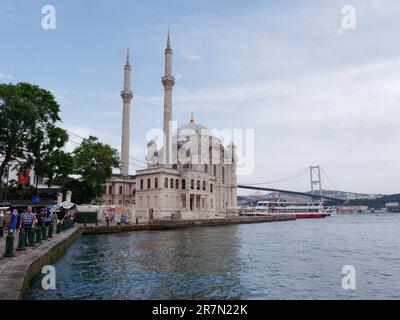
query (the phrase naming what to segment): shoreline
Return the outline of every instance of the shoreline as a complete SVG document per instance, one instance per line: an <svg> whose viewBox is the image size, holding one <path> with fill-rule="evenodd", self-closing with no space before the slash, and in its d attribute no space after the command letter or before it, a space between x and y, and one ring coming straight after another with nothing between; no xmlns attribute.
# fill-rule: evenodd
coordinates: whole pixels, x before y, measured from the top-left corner
<svg viewBox="0 0 400 320"><path fill-rule="evenodd" d="M9 258L1 257L0 264L0 300L19 300L23 299L24 294L30 286L33 279L40 273L43 266L50 264L59 259L73 242L81 235L106 234L139 231L156 231L200 227L227 226L225 225L262 223L292 221L296 220L295 216L272 216L267 217L240 217L224 219L157 221L152 224L146 224L115 226L107 226L103 225L93 226L76 226L58 235L49 241L43 241L43 243L18 254L14 257Z"/></svg>

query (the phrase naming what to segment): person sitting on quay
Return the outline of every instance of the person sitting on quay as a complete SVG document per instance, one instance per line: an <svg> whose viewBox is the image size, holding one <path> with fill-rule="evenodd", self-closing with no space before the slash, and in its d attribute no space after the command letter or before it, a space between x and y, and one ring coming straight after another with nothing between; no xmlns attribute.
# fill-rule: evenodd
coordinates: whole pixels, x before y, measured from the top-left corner
<svg viewBox="0 0 400 320"><path fill-rule="evenodd" d="M126 217L122 214L120 218L120 224L119 222L120 225L125 224L126 224Z"/></svg>
<svg viewBox="0 0 400 320"><path fill-rule="evenodd" d="M29 232L36 223L36 216L34 212L33 211L31 206L29 206L26 211L22 214L21 219L21 228L23 227L25 231L25 242L27 246L28 244L28 236Z"/></svg>

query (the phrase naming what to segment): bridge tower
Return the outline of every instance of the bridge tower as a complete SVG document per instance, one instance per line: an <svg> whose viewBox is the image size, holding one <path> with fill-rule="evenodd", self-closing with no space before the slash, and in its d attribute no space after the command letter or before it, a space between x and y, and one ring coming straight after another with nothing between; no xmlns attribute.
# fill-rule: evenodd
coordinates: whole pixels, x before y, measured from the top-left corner
<svg viewBox="0 0 400 320"><path fill-rule="evenodd" d="M320 167L319 165L317 166L310 166L310 172L311 190L312 194L314 194L314 191L318 191L319 188L319 193L322 200L322 191L321 174Z"/></svg>

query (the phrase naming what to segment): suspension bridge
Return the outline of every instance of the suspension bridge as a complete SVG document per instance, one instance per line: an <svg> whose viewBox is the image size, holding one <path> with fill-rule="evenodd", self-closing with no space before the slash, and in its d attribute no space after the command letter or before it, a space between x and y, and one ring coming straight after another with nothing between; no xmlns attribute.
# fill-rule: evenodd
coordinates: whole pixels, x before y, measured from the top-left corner
<svg viewBox="0 0 400 320"><path fill-rule="evenodd" d="M330 200L340 202L345 202L346 200L330 196L325 195L323 194L321 172L324 176L329 182L335 191L336 189L335 185L331 181L323 170L321 166L311 166L293 174L287 177L277 180L245 185L238 185L237 188L242 189L260 191L274 192L293 195L302 196L306 196L312 198L316 198L326 200ZM295 179L299 177L304 176L308 171L310 172L311 192L304 192L289 190L266 187L266 185L274 184L291 180Z"/></svg>

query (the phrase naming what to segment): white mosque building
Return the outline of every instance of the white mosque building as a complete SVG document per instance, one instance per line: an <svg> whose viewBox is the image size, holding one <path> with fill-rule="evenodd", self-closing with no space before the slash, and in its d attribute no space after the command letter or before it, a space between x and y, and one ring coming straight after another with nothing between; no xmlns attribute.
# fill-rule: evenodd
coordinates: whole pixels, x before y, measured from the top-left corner
<svg viewBox="0 0 400 320"><path fill-rule="evenodd" d="M175 82L172 71L173 53L171 45L169 32L165 52L165 73L162 79L164 90L164 136L161 149L157 147L156 141L150 141L147 146L147 169L136 170L136 175L129 175L129 142L130 120L130 104L133 97L130 84L131 70L128 51L127 59L124 71L124 90L120 93L123 100L122 141L121 148L121 163L120 174L114 175L110 181L104 186L103 200L108 204L130 206L134 205L136 217L140 219L148 219L151 214L155 220L164 219L197 219L226 218L238 215L237 206L237 182L235 148L233 143L225 147L219 138L215 136L205 127L196 123L192 114L188 124L179 127L176 131L172 131L172 93Z"/></svg>

